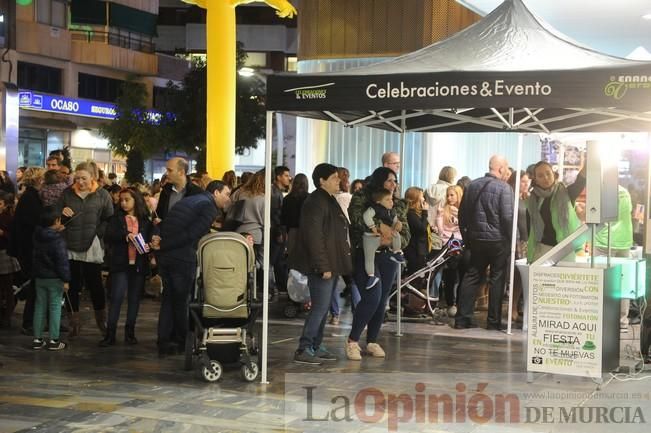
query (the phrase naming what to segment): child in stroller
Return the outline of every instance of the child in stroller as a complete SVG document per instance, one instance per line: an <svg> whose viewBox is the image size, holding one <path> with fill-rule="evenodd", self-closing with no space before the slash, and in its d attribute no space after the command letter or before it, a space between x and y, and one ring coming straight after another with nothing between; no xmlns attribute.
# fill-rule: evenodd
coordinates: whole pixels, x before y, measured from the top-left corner
<svg viewBox="0 0 651 433"><path fill-rule="evenodd" d="M221 378L223 369L222 364L239 363L243 379L250 382L255 381L259 374L259 354L254 326L260 309L255 296L255 255L252 247L241 234L231 232L209 233L199 241L197 252L198 266L198 274L197 281L190 300L189 313L190 321L185 350L185 368L190 371L197 363L204 379L213 383Z"/></svg>

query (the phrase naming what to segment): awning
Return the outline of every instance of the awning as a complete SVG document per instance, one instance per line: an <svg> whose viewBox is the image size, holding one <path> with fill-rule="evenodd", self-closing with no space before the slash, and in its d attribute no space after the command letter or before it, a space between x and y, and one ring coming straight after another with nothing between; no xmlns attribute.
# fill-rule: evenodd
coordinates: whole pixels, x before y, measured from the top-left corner
<svg viewBox="0 0 651 433"><path fill-rule="evenodd" d="M110 3L109 20L109 26L128 30L139 33L152 36L157 36L156 26L157 24L157 15L152 14L144 11L114 3Z"/></svg>
<svg viewBox="0 0 651 433"><path fill-rule="evenodd" d="M447 39L391 60L367 66L335 72L308 74L278 74L267 77L267 110L286 112L303 117L335 121L346 126L369 126L393 131L434 132L467 132L512 131L536 133L617 131L624 132L651 132L651 62L629 60L606 55L567 39L531 14L520 0L506 0L503 4L480 21Z"/></svg>

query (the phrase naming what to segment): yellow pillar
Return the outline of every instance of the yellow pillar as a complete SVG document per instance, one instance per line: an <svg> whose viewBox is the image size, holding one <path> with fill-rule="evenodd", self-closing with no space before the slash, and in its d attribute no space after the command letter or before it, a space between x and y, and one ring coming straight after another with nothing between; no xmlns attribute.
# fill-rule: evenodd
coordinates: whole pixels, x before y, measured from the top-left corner
<svg viewBox="0 0 651 433"><path fill-rule="evenodd" d="M206 162L206 169L210 177L214 179L220 179L225 171L234 169L236 116L235 104L236 98L236 23L234 7L227 1L212 1L207 12L207 106L206 145L207 149Z"/></svg>
<svg viewBox="0 0 651 433"><path fill-rule="evenodd" d="M207 82L206 169L210 177L214 179L220 179L225 171L234 169L235 149L236 109L236 26L235 7L239 4L251 3L258 0L181 0L186 3L194 4L207 10L207 23L206 27L207 41ZM297 12L288 0L261 0L277 10L277 16L292 18Z"/></svg>

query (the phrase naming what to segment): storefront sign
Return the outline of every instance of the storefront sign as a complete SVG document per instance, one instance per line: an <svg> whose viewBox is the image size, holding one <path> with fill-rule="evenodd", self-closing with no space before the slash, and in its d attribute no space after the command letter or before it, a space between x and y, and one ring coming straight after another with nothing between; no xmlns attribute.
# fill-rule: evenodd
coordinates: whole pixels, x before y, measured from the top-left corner
<svg viewBox="0 0 651 433"><path fill-rule="evenodd" d="M21 109L24 109L80 116L91 117L112 120L116 118L116 108L114 104L75 98L68 98L60 96L38 93L30 91L19 91L19 105Z"/></svg>
<svg viewBox="0 0 651 433"><path fill-rule="evenodd" d="M574 375L579 376L600 377L602 373L602 348L603 269L594 269L532 267L530 271L529 319L528 336L527 371Z"/></svg>

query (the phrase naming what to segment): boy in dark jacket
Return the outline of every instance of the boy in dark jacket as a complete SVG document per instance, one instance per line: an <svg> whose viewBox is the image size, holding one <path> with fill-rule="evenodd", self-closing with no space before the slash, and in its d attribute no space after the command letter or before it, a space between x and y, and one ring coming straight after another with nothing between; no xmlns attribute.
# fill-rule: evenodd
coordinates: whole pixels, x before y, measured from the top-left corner
<svg viewBox="0 0 651 433"><path fill-rule="evenodd" d="M59 334L61 314L61 303L63 292L69 290L70 270L65 242L59 232L61 230L60 215L53 206L44 207L40 220L40 225L36 227L33 240L34 244L33 253L33 273L35 280L36 297L34 323L34 339L31 347L37 351L46 347L50 350L63 350L67 345L59 339ZM42 337L44 323L47 312L49 312L49 332L50 340L48 345Z"/></svg>

